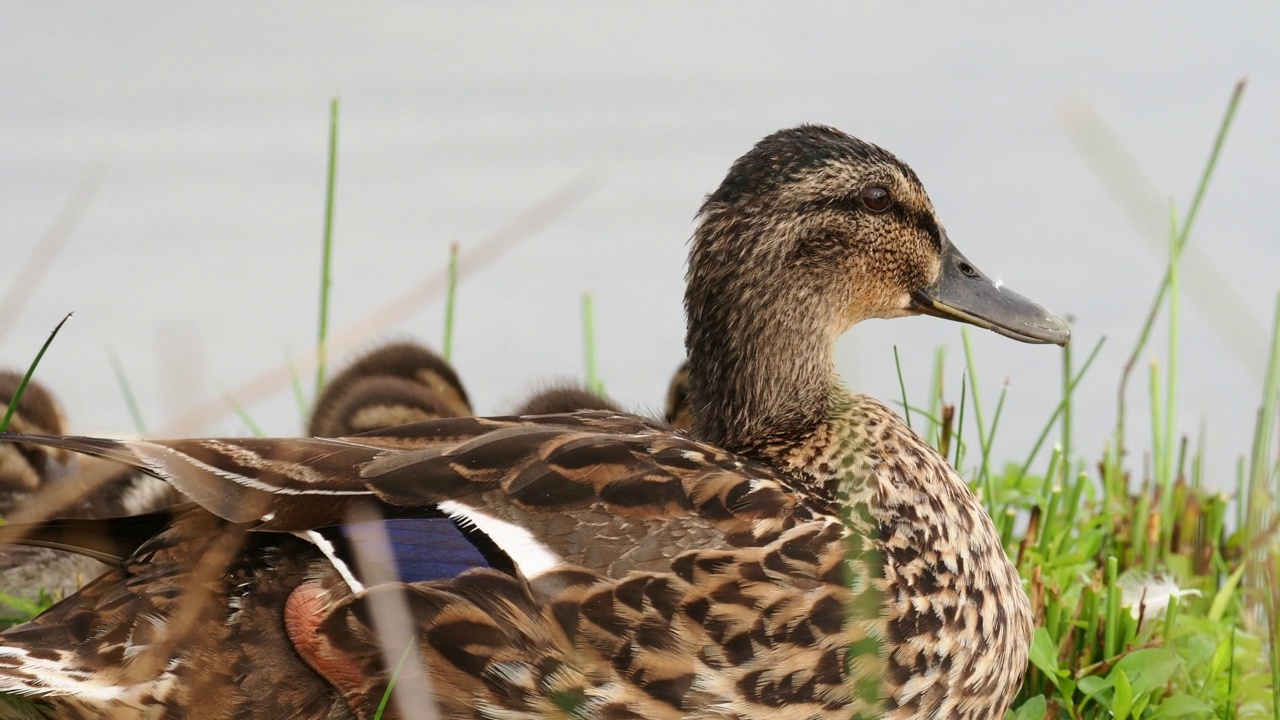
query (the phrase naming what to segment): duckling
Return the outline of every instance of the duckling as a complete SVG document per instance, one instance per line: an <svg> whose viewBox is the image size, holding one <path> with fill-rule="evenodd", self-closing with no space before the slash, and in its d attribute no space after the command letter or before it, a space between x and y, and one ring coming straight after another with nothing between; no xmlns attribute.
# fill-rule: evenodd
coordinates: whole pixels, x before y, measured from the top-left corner
<svg viewBox="0 0 1280 720"><path fill-rule="evenodd" d="M833 341L856 321L927 314L973 324L1027 343L1066 343L1068 327L1045 309L988 279L952 245L915 173L889 152L827 126L801 126L771 134L733 164L722 185L704 202L691 248L686 293L690 435L633 415L603 411L532 417L440 419L348 438L122 441L87 438L6 436L107 457L151 472L180 488L195 504L138 547L122 547L120 566L32 622L0 635L0 690L36 695L58 717L147 716L374 718L399 668L426 673L431 685L397 681L389 714L435 705L441 717L849 718L994 720L1003 716L1024 675L1032 626L1029 603L990 518L959 476L885 404L846 389L834 372ZM446 577L385 579L348 559L342 526L355 506L381 512L370 528L443 515L474 529L471 569ZM547 516L539 535L508 543L501 532Z"/></svg>
<svg viewBox="0 0 1280 720"><path fill-rule="evenodd" d="M102 573L106 567L90 558L43 548L17 546L0 548L0 594L39 603L42 594L59 599L73 592L86 581ZM32 493L48 482L52 482L72 469L74 457L67 451L30 444L0 444L0 515L7 516ZM67 432L64 414L52 394L40 383L32 380L26 387L9 427L18 432L60 434ZM19 373L0 370L0 414L11 404L24 375ZM0 602L0 616L8 611L7 607Z"/></svg>
<svg viewBox="0 0 1280 720"><path fill-rule="evenodd" d="M571 382L561 382L537 391L516 408L514 415L540 415L564 413L570 413L581 410L603 410L615 412L622 412L615 403L599 394Z"/></svg>
<svg viewBox="0 0 1280 720"><path fill-rule="evenodd" d="M431 419L471 415L471 408L466 392L455 370L442 358L424 346L410 342L397 342L375 349L358 359L329 381L316 401L308 428L309 434L315 437L335 437Z"/></svg>
<svg viewBox="0 0 1280 720"><path fill-rule="evenodd" d="M61 598L72 593L108 568L91 557L38 547L9 546L0 548L0 594L40 603L44 597ZM28 444L0 444L0 515L6 516L19 507L39 488L51 483L75 481L78 473L101 470L97 461L88 466L77 464L69 452ZM177 495L170 485L128 467L113 467L92 493L70 507L62 508L58 515L76 517L102 517L142 512L173 504ZM53 394L38 382L32 381L26 387L9 427L18 432L59 434L67 432L65 417ZM0 370L0 406L8 406L21 382L22 374Z"/></svg>
<svg viewBox="0 0 1280 720"><path fill-rule="evenodd" d="M664 418L672 427L682 430L689 430L692 426L692 418L688 405L688 362L687 360L678 367L671 380L666 398Z"/></svg>
<svg viewBox="0 0 1280 720"><path fill-rule="evenodd" d="M25 444L7 444L0 447L0 516L7 515L16 503L41 486L48 478L58 476L67 471L73 456L65 450ZM51 393L38 382L33 380L27 385L8 427L13 431L37 434L62 434L66 432L65 420L61 409ZM7 411L23 378L22 374L9 371L0 371L0 415Z"/></svg>

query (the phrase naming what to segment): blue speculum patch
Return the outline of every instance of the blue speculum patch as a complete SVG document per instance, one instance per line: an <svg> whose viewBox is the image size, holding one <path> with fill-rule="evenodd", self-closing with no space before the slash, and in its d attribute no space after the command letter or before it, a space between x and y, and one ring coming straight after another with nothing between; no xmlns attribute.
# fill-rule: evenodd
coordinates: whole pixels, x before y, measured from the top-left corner
<svg viewBox="0 0 1280 720"><path fill-rule="evenodd" d="M371 560L380 566L377 573L380 578L387 578L388 548L396 577L403 582L449 579L473 568L485 568L494 566L468 537L450 518L404 518L350 524L342 527L342 535L358 554L363 563L358 565L367 568L359 574L367 576L371 574L366 566ZM380 542L377 528L380 524L389 542L389 548Z"/></svg>

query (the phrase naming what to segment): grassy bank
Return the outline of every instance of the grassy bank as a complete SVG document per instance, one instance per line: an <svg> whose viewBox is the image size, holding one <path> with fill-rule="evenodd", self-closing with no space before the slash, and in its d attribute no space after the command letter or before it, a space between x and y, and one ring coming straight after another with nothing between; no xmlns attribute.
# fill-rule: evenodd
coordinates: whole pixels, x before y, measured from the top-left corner
<svg viewBox="0 0 1280 720"><path fill-rule="evenodd" d="M915 425L967 477L995 520L1007 551L1017 562L1037 616L1029 673L1011 714L1015 718L1280 718L1280 582L1277 499L1280 485L1280 297L1271 334L1271 351L1257 406L1241 409L1257 416L1256 430L1235 468L1206 468L1203 461L1203 429L1177 428L1180 263L1241 95L1237 88L1192 199L1181 212L1171 212L1167 272L1154 294L1147 322L1132 343L1120 391L1115 430L1104 448L1080 448L1072 443L1073 400L1086 381L1102 343L1062 351L1063 397L1034 446L1003 464L990 453L1001 424L1004 395L974 385L975 372L965 372L956 397L943 397L944 378L961 372L939 354L927 394L902 378L902 401ZM334 178L337 140L335 104L331 134L316 388L324 383ZM588 382L596 388L590 297L583 307ZM1126 438L1126 414L1146 410L1150 437ZM456 249L451 260L445 353L452 349L452 291L458 276ZM11 599L10 620L22 621L42 609L41 604ZM1169 329L1159 352L1151 330L1162 315ZM294 371L292 382L302 413L307 412L302 379ZM965 370L977 366L965 333ZM1145 383L1138 382L1143 359L1151 357ZM1131 377L1146 393L1129 387Z"/></svg>
<svg viewBox="0 0 1280 720"><path fill-rule="evenodd" d="M911 408L917 427L962 471L995 520L1008 552L1017 562L1037 616L1029 673L1011 715L1015 718L1280 718L1280 584L1277 499L1280 495L1280 301L1278 295L1268 365L1257 407L1255 434L1234 470L1203 466L1203 428L1193 434L1174 426L1178 384L1179 262L1242 93L1243 84L1234 93L1196 191L1181 220L1171 211L1168 266L1122 376L1115 430L1105 448L1074 448L1071 435L1073 397L1101 347L1100 341L1076 368L1072 348L1063 351L1063 396L1027 457L1000 464L989 456L1005 397L986 398L967 372L957 401L950 403L939 394L946 368L939 353L928 403ZM1125 438L1125 411L1134 404L1128 384L1141 358L1150 357L1146 398L1151 430L1149 438ZM1162 314L1169 329L1163 353L1151 350L1151 329ZM965 333L966 367L975 366Z"/></svg>

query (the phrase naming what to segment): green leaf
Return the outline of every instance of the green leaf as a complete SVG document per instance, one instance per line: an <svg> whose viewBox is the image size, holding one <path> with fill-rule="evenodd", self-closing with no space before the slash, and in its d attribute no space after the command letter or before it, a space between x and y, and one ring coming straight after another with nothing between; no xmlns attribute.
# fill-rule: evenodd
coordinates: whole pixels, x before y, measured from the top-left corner
<svg viewBox="0 0 1280 720"><path fill-rule="evenodd" d="M1161 718L1182 718L1203 713L1214 714L1213 706L1195 697L1185 694L1175 694L1161 701L1150 716L1148 720L1157 720Z"/></svg>
<svg viewBox="0 0 1280 720"><path fill-rule="evenodd" d="M1037 695L1030 698L1015 710L1006 715L1005 720L1042 720L1046 715L1046 701L1044 695Z"/></svg>
<svg viewBox="0 0 1280 720"><path fill-rule="evenodd" d="M1128 654L1117 663L1113 672L1123 672L1130 683L1135 696L1141 696L1166 685L1181 666L1183 661L1172 649L1167 648L1140 649Z"/></svg>
<svg viewBox="0 0 1280 720"><path fill-rule="evenodd" d="M1115 687L1112 705L1112 713L1117 720L1124 720L1129 716L1132 706L1134 695L1133 689L1125 672L1118 667L1113 671Z"/></svg>
<svg viewBox="0 0 1280 720"><path fill-rule="evenodd" d="M1228 604L1238 586L1246 566L1242 563L1230 576L1215 596L1212 602L1208 616L1211 621L1216 623L1221 622Z"/></svg>
<svg viewBox="0 0 1280 720"><path fill-rule="evenodd" d="M1040 670L1055 687L1059 687L1057 648L1046 628L1040 627L1035 630L1030 651L1030 663Z"/></svg>
<svg viewBox="0 0 1280 720"><path fill-rule="evenodd" d="M34 617L44 611L48 606L5 593L0 593L0 603L10 606L20 612L29 617Z"/></svg>
<svg viewBox="0 0 1280 720"><path fill-rule="evenodd" d="M1079 689L1085 696L1087 700L1099 693L1114 687L1114 681L1111 677L1106 678L1095 676L1087 676L1080 679L1079 684Z"/></svg>

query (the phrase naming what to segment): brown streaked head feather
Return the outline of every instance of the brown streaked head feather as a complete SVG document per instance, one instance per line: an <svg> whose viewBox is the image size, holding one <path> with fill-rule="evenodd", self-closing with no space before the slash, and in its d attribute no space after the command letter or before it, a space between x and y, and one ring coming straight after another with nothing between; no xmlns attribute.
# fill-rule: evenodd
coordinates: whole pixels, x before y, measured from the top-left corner
<svg viewBox="0 0 1280 720"><path fill-rule="evenodd" d="M937 278L945 235L921 183L912 170L887 151L825 126L803 126L770 134L733 165L723 183L703 204L689 260L685 306L689 321L685 344L691 361L688 388L696 435L740 451L774 435L803 435L822 421L833 373L830 345L852 324L868 318L910 315L911 293ZM861 193L872 186L886 189L895 203L889 212L873 213L862 206Z"/></svg>

